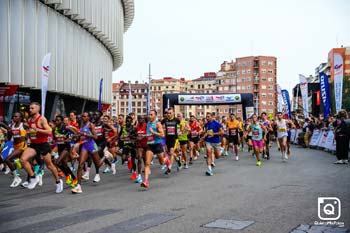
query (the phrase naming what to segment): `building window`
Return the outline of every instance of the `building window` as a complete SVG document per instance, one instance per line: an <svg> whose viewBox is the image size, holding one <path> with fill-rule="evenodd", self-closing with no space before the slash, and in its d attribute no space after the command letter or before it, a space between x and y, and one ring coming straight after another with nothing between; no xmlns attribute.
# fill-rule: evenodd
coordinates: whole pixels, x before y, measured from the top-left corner
<svg viewBox="0 0 350 233"><path fill-rule="evenodd" d="M273 62L272 61L268 61L268 65L271 66L273 65Z"/></svg>
<svg viewBox="0 0 350 233"><path fill-rule="evenodd" d="M200 85L198 85L198 89L200 89Z"/></svg>
<svg viewBox="0 0 350 233"><path fill-rule="evenodd" d="M132 102L132 107L135 107L135 102Z"/></svg>
<svg viewBox="0 0 350 233"><path fill-rule="evenodd" d="M273 101L269 101L268 104L270 106L274 105L273 104Z"/></svg>
<svg viewBox="0 0 350 233"><path fill-rule="evenodd" d="M121 102L121 106L124 107L125 106L125 102Z"/></svg>
<svg viewBox="0 0 350 233"><path fill-rule="evenodd" d="M237 73L238 76L240 74L240 70L238 70Z"/></svg>
<svg viewBox="0 0 350 233"><path fill-rule="evenodd" d="M228 91L229 89L228 85L227 87L226 85L224 88L224 91Z"/></svg>
<svg viewBox="0 0 350 233"><path fill-rule="evenodd" d="M273 113L273 109L268 109L268 113Z"/></svg>
<svg viewBox="0 0 350 233"><path fill-rule="evenodd" d="M137 110L138 115L139 114L141 113L141 109L139 107Z"/></svg>
<svg viewBox="0 0 350 233"><path fill-rule="evenodd" d="M172 89L175 89L175 86L172 86Z"/></svg>
<svg viewBox="0 0 350 233"><path fill-rule="evenodd" d="M238 83L241 82L241 79L239 78L238 77L236 82Z"/></svg>
<svg viewBox="0 0 350 233"><path fill-rule="evenodd" d="M148 114L146 112L146 108L143 108L143 114Z"/></svg>
<svg viewBox="0 0 350 233"><path fill-rule="evenodd" d="M250 90L251 89L251 85L248 85L247 88L247 90Z"/></svg>
<svg viewBox="0 0 350 233"><path fill-rule="evenodd" d="M251 82L251 77L249 77L247 78L246 79L247 82Z"/></svg>
<svg viewBox="0 0 350 233"><path fill-rule="evenodd" d="M143 106L146 106L146 101L143 101Z"/></svg>
<svg viewBox="0 0 350 233"><path fill-rule="evenodd" d="M245 74L247 72L244 70L242 70L242 74Z"/></svg>
<svg viewBox="0 0 350 233"><path fill-rule="evenodd" d="M268 103L265 101L261 101L262 106L263 105L266 105Z"/></svg>
<svg viewBox="0 0 350 233"><path fill-rule="evenodd" d="M227 113L228 113L228 109L225 109L224 112Z"/></svg>
<svg viewBox="0 0 350 233"><path fill-rule="evenodd" d="M237 90L241 90L241 86L237 86Z"/></svg>
<svg viewBox="0 0 350 233"><path fill-rule="evenodd" d="M190 84L190 88L193 88L195 86L191 85Z"/></svg>
<svg viewBox="0 0 350 233"><path fill-rule="evenodd" d="M263 112L267 112L267 110L265 109L260 110Z"/></svg>
<svg viewBox="0 0 350 233"><path fill-rule="evenodd" d="M267 80L266 77L262 77L261 79L262 81L266 81Z"/></svg>
<svg viewBox="0 0 350 233"><path fill-rule="evenodd" d="M262 93L261 96L262 97L266 97L266 93Z"/></svg>
<svg viewBox="0 0 350 233"><path fill-rule="evenodd" d="M249 69L245 71L247 72L245 73L250 74L251 70Z"/></svg>
<svg viewBox="0 0 350 233"><path fill-rule="evenodd" d="M168 86L166 86L166 89L168 89Z"/></svg>
<svg viewBox="0 0 350 233"><path fill-rule="evenodd" d="M141 107L141 102L137 102L137 106L140 107Z"/></svg>
<svg viewBox="0 0 350 233"><path fill-rule="evenodd" d="M273 88L272 84L271 86L270 84L268 87L269 90L272 90Z"/></svg>
<svg viewBox="0 0 350 233"><path fill-rule="evenodd" d="M269 98L273 98L273 94L271 93L269 93L268 96Z"/></svg>
<svg viewBox="0 0 350 233"><path fill-rule="evenodd" d="M221 87L219 87L219 91L222 91L224 89Z"/></svg>
<svg viewBox="0 0 350 233"><path fill-rule="evenodd" d="M265 74L266 73L266 69L262 69L262 73Z"/></svg>
<svg viewBox="0 0 350 233"><path fill-rule="evenodd" d="M266 65L266 61L264 59L262 62L262 66L265 66Z"/></svg>
<svg viewBox="0 0 350 233"><path fill-rule="evenodd" d="M237 109L237 113L241 113L241 109Z"/></svg>
<svg viewBox="0 0 350 233"><path fill-rule="evenodd" d="M268 73L271 74L274 72L272 70L268 70Z"/></svg>
<svg viewBox="0 0 350 233"><path fill-rule="evenodd" d="M222 109L221 110L220 108L219 113L222 113Z"/></svg>
<svg viewBox="0 0 350 233"><path fill-rule="evenodd" d="M266 89L266 85L262 85L261 87L262 89Z"/></svg>

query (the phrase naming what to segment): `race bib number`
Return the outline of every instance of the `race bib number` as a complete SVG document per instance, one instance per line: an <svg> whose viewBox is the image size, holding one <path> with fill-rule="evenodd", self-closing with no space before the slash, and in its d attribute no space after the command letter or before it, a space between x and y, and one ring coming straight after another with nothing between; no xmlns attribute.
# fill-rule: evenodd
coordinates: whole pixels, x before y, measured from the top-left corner
<svg viewBox="0 0 350 233"><path fill-rule="evenodd" d="M253 134L254 136L258 136L259 134L259 130L253 130Z"/></svg>
<svg viewBox="0 0 350 233"><path fill-rule="evenodd" d="M29 130L30 139L33 140L37 139L36 134L36 130L32 129Z"/></svg>
<svg viewBox="0 0 350 233"><path fill-rule="evenodd" d="M103 134L103 130L102 126L98 126L100 127L95 127L95 131L97 136L102 136Z"/></svg>
<svg viewBox="0 0 350 233"><path fill-rule="evenodd" d="M286 132L286 128L279 128L279 132L283 133Z"/></svg>
<svg viewBox="0 0 350 233"><path fill-rule="evenodd" d="M198 136L200 134L196 131L191 131L191 137L194 138Z"/></svg>
<svg viewBox="0 0 350 233"><path fill-rule="evenodd" d="M237 134L237 130L235 129L230 129L231 136L236 136Z"/></svg>
<svg viewBox="0 0 350 233"><path fill-rule="evenodd" d="M175 127L168 127L167 130L167 134L170 135L175 135L176 130Z"/></svg>
<svg viewBox="0 0 350 233"><path fill-rule="evenodd" d="M18 129L14 129L16 130L12 130L13 139L14 138L20 138L21 137L20 132L20 130Z"/></svg>
<svg viewBox="0 0 350 233"><path fill-rule="evenodd" d="M58 136L57 138L56 136L57 144L64 144L65 142L65 137L63 136Z"/></svg>
<svg viewBox="0 0 350 233"><path fill-rule="evenodd" d="M154 141L154 136L152 135L147 135L147 143L150 144L154 144L155 140Z"/></svg>

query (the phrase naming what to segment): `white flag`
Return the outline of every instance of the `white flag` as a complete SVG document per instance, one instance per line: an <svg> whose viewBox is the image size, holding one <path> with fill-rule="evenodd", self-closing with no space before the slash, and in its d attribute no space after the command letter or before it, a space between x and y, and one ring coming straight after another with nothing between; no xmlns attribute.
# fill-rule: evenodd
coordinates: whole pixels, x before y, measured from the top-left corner
<svg viewBox="0 0 350 233"><path fill-rule="evenodd" d="M300 87L302 99L303 105L303 113L305 118L309 117L309 113L308 96L308 84L305 76L304 76L300 74L299 76L300 82Z"/></svg>
<svg viewBox="0 0 350 233"><path fill-rule="evenodd" d="M49 53L45 55L42 61L42 85L41 90L42 88L42 100L41 115L43 115L44 117L45 111L46 97L48 84L48 80L50 68L50 63L51 53Z"/></svg>
<svg viewBox="0 0 350 233"><path fill-rule="evenodd" d="M343 59L341 55L337 53L335 53L334 56L334 88L336 107L336 111L337 113L341 110L342 106L342 100L343 80Z"/></svg>

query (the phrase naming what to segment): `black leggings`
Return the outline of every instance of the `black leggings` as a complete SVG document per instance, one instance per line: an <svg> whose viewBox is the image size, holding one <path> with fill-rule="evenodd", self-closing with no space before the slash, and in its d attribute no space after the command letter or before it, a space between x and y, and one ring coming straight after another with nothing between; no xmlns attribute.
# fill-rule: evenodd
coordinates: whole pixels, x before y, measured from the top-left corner
<svg viewBox="0 0 350 233"><path fill-rule="evenodd" d="M349 142L349 137L345 136L340 136L336 137L336 155L338 160L348 160Z"/></svg>

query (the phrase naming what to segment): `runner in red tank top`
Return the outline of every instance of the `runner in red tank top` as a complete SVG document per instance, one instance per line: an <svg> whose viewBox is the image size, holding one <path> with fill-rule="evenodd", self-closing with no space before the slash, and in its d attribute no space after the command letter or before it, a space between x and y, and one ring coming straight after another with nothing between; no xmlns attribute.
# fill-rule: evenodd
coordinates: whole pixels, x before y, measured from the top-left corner
<svg viewBox="0 0 350 233"><path fill-rule="evenodd" d="M39 114L40 108L40 104L35 102L30 104L30 117L28 122L29 130L29 135L31 142L29 148L25 149L21 158L21 162L23 167L26 171L30 177L29 183L27 187L29 189L34 189L39 182L39 176L35 175L29 161L36 156L36 160L41 160L41 155L48 169L50 169L56 181L56 193L59 193L63 191L63 183L61 179L59 179L57 172L57 168L53 164L51 160L51 155L50 153L51 149L47 139L52 130L47 121L47 119Z"/></svg>

